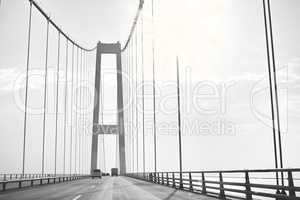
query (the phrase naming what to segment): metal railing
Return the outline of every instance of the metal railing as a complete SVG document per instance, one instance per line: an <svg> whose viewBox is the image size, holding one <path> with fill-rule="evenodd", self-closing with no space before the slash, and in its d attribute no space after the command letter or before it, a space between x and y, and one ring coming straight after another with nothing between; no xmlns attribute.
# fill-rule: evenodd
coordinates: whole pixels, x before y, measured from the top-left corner
<svg viewBox="0 0 300 200"><path fill-rule="evenodd" d="M126 174L126 176L159 184L199 194L225 199L246 199L248 200L265 198L276 199L287 199L300 200L300 169L265 169L263 170L245 170L211 171L205 171L175 172L162 172L134 173ZM283 174L283 179L282 184L279 184L278 173Z"/></svg>
<svg viewBox="0 0 300 200"><path fill-rule="evenodd" d="M85 175L77 174L67 175L59 174L61 175L55 174L57 175L51 174L0 174L0 191L5 191L8 189L15 189L25 187L31 187L39 185L52 184L64 182L69 181L77 180L90 177L90 175Z"/></svg>

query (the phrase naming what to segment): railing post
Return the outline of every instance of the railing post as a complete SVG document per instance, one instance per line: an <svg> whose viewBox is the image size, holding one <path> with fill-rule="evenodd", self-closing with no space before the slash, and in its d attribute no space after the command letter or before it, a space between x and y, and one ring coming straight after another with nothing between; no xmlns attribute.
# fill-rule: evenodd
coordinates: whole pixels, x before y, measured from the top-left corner
<svg viewBox="0 0 300 200"><path fill-rule="evenodd" d="M22 186L21 181L19 181L19 188L23 187Z"/></svg>
<svg viewBox="0 0 300 200"><path fill-rule="evenodd" d="M6 181L6 174L4 174L4 176L3 180Z"/></svg>
<svg viewBox="0 0 300 200"><path fill-rule="evenodd" d="M222 172L219 173L220 185L220 191L219 198L221 199L225 199L225 194L223 180Z"/></svg>
<svg viewBox="0 0 300 200"><path fill-rule="evenodd" d="M245 182L246 194L246 198L247 200L251 200L253 199L252 196L251 188L250 183L249 173L246 171L245 174Z"/></svg>
<svg viewBox="0 0 300 200"><path fill-rule="evenodd" d="M289 170L288 173L288 178L289 192L289 196L292 197L296 197L296 195L294 187L294 183L292 173L293 172Z"/></svg>
<svg viewBox="0 0 300 200"><path fill-rule="evenodd" d="M164 173L162 171L161 176L162 181L161 182L163 186L164 184Z"/></svg>
<svg viewBox="0 0 300 200"><path fill-rule="evenodd" d="M167 171L166 176L167 182L167 186L169 186L169 173Z"/></svg>
<svg viewBox="0 0 300 200"><path fill-rule="evenodd" d="M189 184L190 188L189 186L191 192L192 190L193 192L193 184L192 175L190 171L189 173Z"/></svg>
<svg viewBox="0 0 300 200"><path fill-rule="evenodd" d="M172 175L172 179L173 185L172 185L174 189L176 186L175 179L175 175L173 171Z"/></svg>
<svg viewBox="0 0 300 200"><path fill-rule="evenodd" d="M206 194L206 187L205 176L204 172L202 172L202 194Z"/></svg>
<svg viewBox="0 0 300 200"><path fill-rule="evenodd" d="M2 185L2 190L5 191L6 189L6 183L3 182Z"/></svg>
<svg viewBox="0 0 300 200"><path fill-rule="evenodd" d="M179 179L180 182L179 185L179 189L183 189L183 185L182 172L179 173L180 177L180 181Z"/></svg>
<svg viewBox="0 0 300 200"><path fill-rule="evenodd" d="M29 181L31 182L31 187L33 187L34 183L34 181L33 180Z"/></svg>

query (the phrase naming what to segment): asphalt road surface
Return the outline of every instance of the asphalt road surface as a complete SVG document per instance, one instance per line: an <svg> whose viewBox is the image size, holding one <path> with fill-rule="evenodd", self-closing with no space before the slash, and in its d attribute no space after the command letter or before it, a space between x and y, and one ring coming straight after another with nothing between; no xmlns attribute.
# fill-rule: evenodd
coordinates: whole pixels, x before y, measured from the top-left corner
<svg viewBox="0 0 300 200"><path fill-rule="evenodd" d="M54 199L65 200L212 200L213 198L190 193L176 190L171 188L150 183L125 177L106 177L102 179L87 179L50 185L39 186L32 188L3 192L5 193L0 193L0 200L50 200Z"/></svg>

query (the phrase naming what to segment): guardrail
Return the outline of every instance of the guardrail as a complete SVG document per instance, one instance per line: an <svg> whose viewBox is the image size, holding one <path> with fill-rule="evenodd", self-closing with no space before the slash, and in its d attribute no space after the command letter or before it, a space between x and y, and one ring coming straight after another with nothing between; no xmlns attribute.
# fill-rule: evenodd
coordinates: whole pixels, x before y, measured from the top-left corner
<svg viewBox="0 0 300 200"><path fill-rule="evenodd" d="M66 176L66 174L55 174L57 175L53 174L20 174L12 173L10 174L0 174L0 181L14 180L18 179L22 179L39 178L44 178L58 176ZM74 175L76 174L71 174ZM69 174L68 176L70 176Z"/></svg>
<svg viewBox="0 0 300 200"><path fill-rule="evenodd" d="M52 184L64 182L69 181L77 180L85 178L90 177L90 175L79 175L75 174L69 175L64 175L44 174L45 175L39 174L0 174L1 179L3 180L0 180L0 190L5 191L9 188L9 189L13 189L25 187L31 187L39 185Z"/></svg>
<svg viewBox="0 0 300 200"><path fill-rule="evenodd" d="M171 187L178 189L209 196L211 196L223 199L245 199L249 200L261 198L300 200L300 179L295 177L300 177L300 169L266 169L264 170L245 170L211 171L176 172L159 172L137 173L132 173L126 174L126 176L159 184ZM282 180L280 175L282 175Z"/></svg>

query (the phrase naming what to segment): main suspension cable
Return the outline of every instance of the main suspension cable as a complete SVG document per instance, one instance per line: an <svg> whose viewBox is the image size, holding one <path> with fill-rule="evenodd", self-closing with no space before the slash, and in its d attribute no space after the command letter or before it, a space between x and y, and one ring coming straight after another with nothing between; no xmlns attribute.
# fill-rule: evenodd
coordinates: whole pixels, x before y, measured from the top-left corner
<svg viewBox="0 0 300 200"><path fill-rule="evenodd" d="M144 0L140 0L140 1L135 17L131 28L130 31L128 38L126 41L126 42L123 48L122 47L122 52L124 52L127 48L129 45L132 39L134 33L136 29L137 23L139 19L141 11L142 11L144 4Z"/></svg>
<svg viewBox="0 0 300 200"><path fill-rule="evenodd" d="M29 0L30 4L30 5L34 5L34 6L42 15L45 19L49 21L51 25L53 25L54 28L62 35L73 44L78 48L79 48L85 51L92 51L96 50L97 46L96 46L92 48L84 48L84 47L80 45L68 36L54 21L50 19L50 18L42 8L33 0Z"/></svg>

